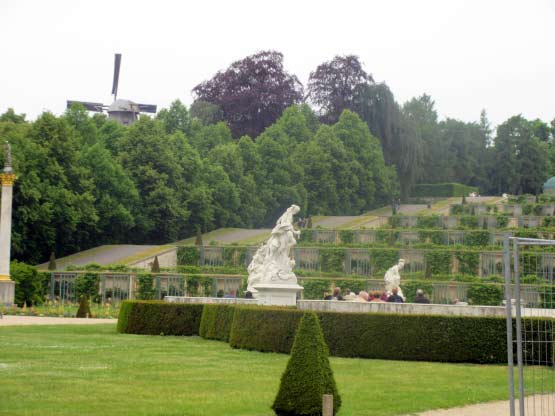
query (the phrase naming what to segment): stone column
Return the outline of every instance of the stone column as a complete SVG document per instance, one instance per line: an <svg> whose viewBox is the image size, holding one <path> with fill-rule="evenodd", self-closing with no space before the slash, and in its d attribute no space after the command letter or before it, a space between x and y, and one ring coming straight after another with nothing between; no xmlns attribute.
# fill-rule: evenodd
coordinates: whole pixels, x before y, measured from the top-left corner
<svg viewBox="0 0 555 416"><path fill-rule="evenodd" d="M2 187L1 200L0 225L0 305L5 305L10 306L14 303L15 289L15 282L11 280L10 275L11 230L12 210L12 198L13 184L16 178L11 165L11 153L9 143L6 146L6 159L3 171L0 175L0 182Z"/></svg>

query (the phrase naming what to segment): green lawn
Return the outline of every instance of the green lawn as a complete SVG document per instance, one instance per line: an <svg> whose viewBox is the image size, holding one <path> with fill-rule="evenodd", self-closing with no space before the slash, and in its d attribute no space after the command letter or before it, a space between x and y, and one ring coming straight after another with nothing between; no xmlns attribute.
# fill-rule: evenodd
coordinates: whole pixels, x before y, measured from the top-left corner
<svg viewBox="0 0 555 416"><path fill-rule="evenodd" d="M89 326L64 326L0 327L0 415L272 415L270 407L278 388L279 380L288 359L288 355L261 353L233 349L223 342L207 341L197 337L166 337L117 334L113 325L93 325ZM433 408L450 407L471 403L508 398L506 367L500 366L462 365L333 358L331 363L344 404L339 415L394 415L411 413Z"/></svg>

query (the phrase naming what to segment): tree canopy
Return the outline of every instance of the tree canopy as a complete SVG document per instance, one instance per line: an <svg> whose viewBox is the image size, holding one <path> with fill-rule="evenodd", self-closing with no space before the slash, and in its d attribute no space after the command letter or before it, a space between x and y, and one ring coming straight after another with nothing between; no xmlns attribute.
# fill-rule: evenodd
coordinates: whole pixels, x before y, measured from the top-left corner
<svg viewBox="0 0 555 416"><path fill-rule="evenodd" d="M246 57L231 64L227 70L218 72L212 79L202 82L192 90L197 100L217 105L222 111L223 115L235 137L240 137L245 134L255 137L276 120L288 106L302 101L302 86L297 77L288 73L283 66L283 55L275 51L264 51Z"/></svg>
<svg viewBox="0 0 555 416"><path fill-rule="evenodd" d="M543 182L555 173L555 120L549 123L516 115L493 129L484 110L476 122L465 122L451 118L439 119L433 98L424 94L400 105L385 82L376 83L356 56L339 56L318 66L309 77L307 103L303 103L302 87L297 77L284 70L282 53L268 51L245 57L195 88L196 101L188 108L178 100L152 118L143 116L131 126L123 126L101 114L90 115L81 105L74 105L59 117L46 111L33 121L11 109L0 116L0 137L12 144L15 173L12 257L31 263L45 262L53 252L58 257L102 244L111 243L155 244L172 242L219 227L270 227L280 213L293 202L302 208L301 215L355 215L390 203L393 198L408 196L413 183L457 182L479 187L482 193L540 193Z"/></svg>

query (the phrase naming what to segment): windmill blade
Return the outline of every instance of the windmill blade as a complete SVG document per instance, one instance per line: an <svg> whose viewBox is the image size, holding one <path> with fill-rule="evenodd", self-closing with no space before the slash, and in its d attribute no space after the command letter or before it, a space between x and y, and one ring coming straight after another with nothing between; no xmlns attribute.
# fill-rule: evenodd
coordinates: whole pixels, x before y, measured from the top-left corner
<svg viewBox="0 0 555 416"><path fill-rule="evenodd" d="M112 94L114 95L114 99L117 99L117 93L119 80L119 76L121 60L121 54L115 54L114 71L113 81Z"/></svg>
<svg viewBox="0 0 555 416"><path fill-rule="evenodd" d="M146 104L137 104L140 112L151 113L156 113L157 106L156 105Z"/></svg>
<svg viewBox="0 0 555 416"><path fill-rule="evenodd" d="M78 104L82 105L89 111L98 112L102 112L105 107L102 103L98 103L86 102L81 101L67 100L67 108L69 108L74 104Z"/></svg>

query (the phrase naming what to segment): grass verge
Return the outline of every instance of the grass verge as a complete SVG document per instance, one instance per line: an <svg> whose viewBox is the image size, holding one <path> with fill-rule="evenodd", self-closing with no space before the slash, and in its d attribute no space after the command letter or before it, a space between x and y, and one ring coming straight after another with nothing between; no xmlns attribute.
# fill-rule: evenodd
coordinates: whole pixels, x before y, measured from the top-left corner
<svg viewBox="0 0 555 416"><path fill-rule="evenodd" d="M2 393L0 415L220 415L272 415L270 407L278 388L280 377L285 368L288 356L231 349L226 343L193 337L166 337L117 334L113 325L82 326L0 327L0 386ZM507 372L504 366L458 365L433 363L331 358L331 364L344 403L339 415L376 415L380 416L408 414L434 408L461 406L473 403L507 398Z"/></svg>

